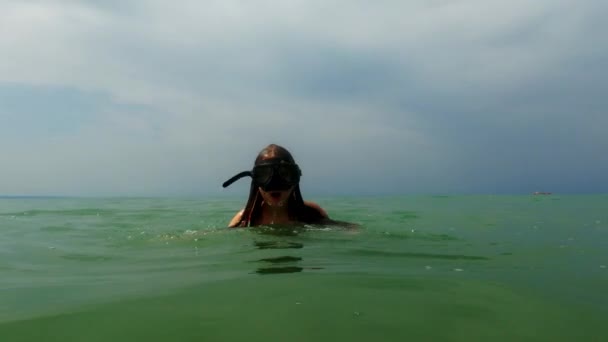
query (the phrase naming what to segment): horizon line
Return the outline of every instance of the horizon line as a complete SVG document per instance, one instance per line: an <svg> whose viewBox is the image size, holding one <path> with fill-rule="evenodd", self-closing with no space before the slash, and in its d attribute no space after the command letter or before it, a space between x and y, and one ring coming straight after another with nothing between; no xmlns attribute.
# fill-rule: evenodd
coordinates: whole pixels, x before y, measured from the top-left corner
<svg viewBox="0 0 608 342"><path fill-rule="evenodd" d="M548 196L603 195L608 194L607 192L553 193L540 193L536 192L524 193L486 193L482 192L476 193L464 193L460 192L448 193L432 193L403 193L399 194L393 193L382 193L372 194L368 193L362 194L346 194L342 193L330 194L308 194L308 197L389 197L412 196L539 196L543 197ZM203 194L163 195L113 195L109 194L105 195L49 195L13 194L0 194L0 199L51 199L55 198L57 199L80 198L85 199L89 198L92 199L97 198L101 199L106 198L163 198L239 198L243 196L235 194L217 194L207 195Z"/></svg>

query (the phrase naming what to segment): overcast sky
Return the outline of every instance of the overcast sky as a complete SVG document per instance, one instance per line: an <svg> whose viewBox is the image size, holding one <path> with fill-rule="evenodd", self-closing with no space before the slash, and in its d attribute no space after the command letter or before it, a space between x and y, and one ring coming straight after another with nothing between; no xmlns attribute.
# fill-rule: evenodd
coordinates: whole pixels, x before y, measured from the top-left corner
<svg viewBox="0 0 608 342"><path fill-rule="evenodd" d="M220 184L239 171L250 169L258 152L270 142L289 148L303 170L302 189L305 195L447 193L528 193L539 190L560 193L608 192L608 2L599 0L414 0L410 1L316 0L226 0L188 1L0 0L0 194L27 195L245 195L249 181L242 180L226 190Z"/></svg>

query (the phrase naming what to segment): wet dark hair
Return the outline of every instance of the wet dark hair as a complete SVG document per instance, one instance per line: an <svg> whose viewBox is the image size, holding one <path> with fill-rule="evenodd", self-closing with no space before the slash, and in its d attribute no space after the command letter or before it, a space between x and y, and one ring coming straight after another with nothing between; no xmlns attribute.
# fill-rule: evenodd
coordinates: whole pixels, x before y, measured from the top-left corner
<svg viewBox="0 0 608 342"><path fill-rule="evenodd" d="M299 186L297 183L288 199L287 204L288 215L291 220L304 223L315 223L319 222L325 218L319 211L313 208L306 206L303 200ZM241 220L237 226L244 227L255 225L257 222L261 213L262 200L257 184L252 180L248 199L245 208L242 213ZM275 144L271 144L260 151L254 162L254 167L271 159L276 162L283 161L295 164L295 160L289 151L283 147Z"/></svg>
<svg viewBox="0 0 608 342"><path fill-rule="evenodd" d="M260 165L262 163L268 160L272 160L283 161L295 164L295 160L289 151L283 147L275 144L270 144L261 151L255 159L254 166Z"/></svg>

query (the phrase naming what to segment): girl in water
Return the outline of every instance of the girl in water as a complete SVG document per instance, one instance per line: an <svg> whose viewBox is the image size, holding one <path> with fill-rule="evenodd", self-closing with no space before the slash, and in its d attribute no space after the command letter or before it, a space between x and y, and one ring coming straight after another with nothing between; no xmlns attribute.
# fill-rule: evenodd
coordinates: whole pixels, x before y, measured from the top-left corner
<svg viewBox="0 0 608 342"><path fill-rule="evenodd" d="M229 223L229 227L247 227L272 224L284 225L301 223L310 224L348 224L344 222L339 222L330 219L325 210L315 203L303 200L299 186L301 172L292 155L284 148L275 144L271 144L262 150L256 158L253 170L241 172L224 183L222 187L226 187L242 177L248 176L252 177L250 191L247 203L244 209L238 212Z"/></svg>

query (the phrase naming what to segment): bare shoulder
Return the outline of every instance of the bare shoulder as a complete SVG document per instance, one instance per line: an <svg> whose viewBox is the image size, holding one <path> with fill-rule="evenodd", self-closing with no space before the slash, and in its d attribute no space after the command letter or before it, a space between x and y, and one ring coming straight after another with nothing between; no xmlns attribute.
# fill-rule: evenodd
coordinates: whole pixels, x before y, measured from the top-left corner
<svg viewBox="0 0 608 342"><path fill-rule="evenodd" d="M245 209L242 209L233 217L228 226L228 227L232 228L238 226L238 225L241 221L244 210Z"/></svg>
<svg viewBox="0 0 608 342"><path fill-rule="evenodd" d="M304 204L308 207L312 208L318 211L323 217L328 218L328 216L327 212L316 203L308 201L304 201Z"/></svg>
<svg viewBox="0 0 608 342"><path fill-rule="evenodd" d="M324 224L341 227L350 230L355 230L359 228L359 224L342 221L338 221L336 220L330 219L326 211L317 204L313 202L308 201L304 201L304 203L307 207L312 208L318 211L323 217L322 224Z"/></svg>

